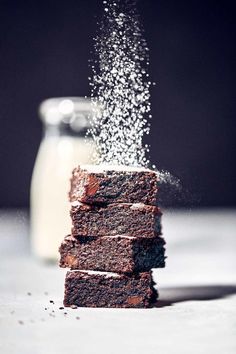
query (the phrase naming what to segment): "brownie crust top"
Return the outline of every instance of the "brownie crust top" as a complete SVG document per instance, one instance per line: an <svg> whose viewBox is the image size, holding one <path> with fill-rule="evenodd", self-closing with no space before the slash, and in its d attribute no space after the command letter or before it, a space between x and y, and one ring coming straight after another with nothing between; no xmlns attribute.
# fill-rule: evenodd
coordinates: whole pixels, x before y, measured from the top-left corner
<svg viewBox="0 0 236 354"><path fill-rule="evenodd" d="M97 166L84 165L74 169L72 173L71 184L71 188L69 194L69 198L71 202L78 201L90 204L103 203L142 203L150 205L156 205L157 201L156 197L158 189L158 176L157 172L148 169L140 168L130 168L118 166L115 168L110 165L110 169Z"/></svg>

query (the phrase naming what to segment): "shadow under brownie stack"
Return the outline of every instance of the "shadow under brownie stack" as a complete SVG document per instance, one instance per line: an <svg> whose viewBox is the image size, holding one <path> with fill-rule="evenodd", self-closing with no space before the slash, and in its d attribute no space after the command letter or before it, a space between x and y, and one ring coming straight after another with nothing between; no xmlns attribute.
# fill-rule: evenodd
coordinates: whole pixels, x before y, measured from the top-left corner
<svg viewBox="0 0 236 354"><path fill-rule="evenodd" d="M165 242L161 236L161 212L157 206L158 177L157 173L148 169L123 167L108 167L84 165L77 168L73 171L69 196L71 204L71 216L73 225L71 235L66 236L60 247L60 266L70 268L66 275L64 302L64 306L93 307L130 307L143 308L152 306L156 301L158 295L153 282L151 269L165 267Z"/></svg>

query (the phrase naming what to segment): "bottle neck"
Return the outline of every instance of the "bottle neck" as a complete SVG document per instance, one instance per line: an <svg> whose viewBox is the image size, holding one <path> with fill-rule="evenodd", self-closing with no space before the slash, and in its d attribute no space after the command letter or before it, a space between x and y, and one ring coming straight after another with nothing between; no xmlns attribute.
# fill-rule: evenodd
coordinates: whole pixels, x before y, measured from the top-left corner
<svg viewBox="0 0 236 354"><path fill-rule="evenodd" d="M78 131L73 130L69 125L62 122L59 122L61 123L55 125L45 124L43 128L43 134L44 138L53 137L67 136L68 137L78 137L82 138L85 137L86 133L86 129L82 129Z"/></svg>

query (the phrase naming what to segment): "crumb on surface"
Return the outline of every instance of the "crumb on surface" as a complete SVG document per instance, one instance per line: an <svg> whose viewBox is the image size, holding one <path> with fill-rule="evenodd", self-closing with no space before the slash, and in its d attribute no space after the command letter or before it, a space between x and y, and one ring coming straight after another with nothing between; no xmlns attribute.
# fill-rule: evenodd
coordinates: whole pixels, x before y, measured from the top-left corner
<svg viewBox="0 0 236 354"><path fill-rule="evenodd" d="M75 305L71 305L70 308L73 309L77 309L79 307Z"/></svg>

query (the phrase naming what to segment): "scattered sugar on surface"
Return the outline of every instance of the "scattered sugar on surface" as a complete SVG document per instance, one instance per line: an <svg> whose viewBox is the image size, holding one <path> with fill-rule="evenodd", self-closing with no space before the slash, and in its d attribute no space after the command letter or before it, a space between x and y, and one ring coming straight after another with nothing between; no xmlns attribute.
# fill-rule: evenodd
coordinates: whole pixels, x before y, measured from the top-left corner
<svg viewBox="0 0 236 354"><path fill-rule="evenodd" d="M95 143L97 152L94 156L95 163L103 163L117 165L140 166L147 167L149 162L145 155L149 152L149 146L143 144L143 138L145 134L149 134L150 125L149 121L151 117L150 112L150 88L151 84L147 68L149 64L148 48L142 33L142 29L137 12L134 0L111 0L107 1L103 1L103 16L100 26L100 31L95 39L95 59L92 63L93 78L90 78L90 82L92 94L93 113L91 119L91 128L89 132L92 136Z"/></svg>

